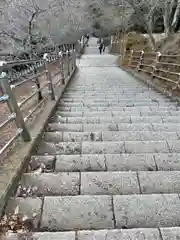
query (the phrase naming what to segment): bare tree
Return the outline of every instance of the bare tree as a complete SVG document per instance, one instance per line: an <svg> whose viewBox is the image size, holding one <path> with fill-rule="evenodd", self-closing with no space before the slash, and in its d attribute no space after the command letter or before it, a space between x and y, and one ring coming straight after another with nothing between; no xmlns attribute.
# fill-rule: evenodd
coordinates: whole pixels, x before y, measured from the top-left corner
<svg viewBox="0 0 180 240"><path fill-rule="evenodd" d="M1 16L1 29L0 33L1 39L5 39L15 50L23 50L29 52L31 57L35 57L37 50L37 48L41 49L45 43L46 45L50 44L55 45L60 44L64 42L69 43L66 41L76 41L84 31L90 29L91 24L90 22L91 20L88 14L84 9L85 5L83 0L75 1L70 0L66 1L62 0L7 0L3 7L3 10Z"/></svg>

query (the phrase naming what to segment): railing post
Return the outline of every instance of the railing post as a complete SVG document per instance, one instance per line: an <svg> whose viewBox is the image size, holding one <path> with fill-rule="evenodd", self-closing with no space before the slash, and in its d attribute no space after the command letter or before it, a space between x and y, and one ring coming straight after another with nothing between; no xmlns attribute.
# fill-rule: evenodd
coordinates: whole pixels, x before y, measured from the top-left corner
<svg viewBox="0 0 180 240"><path fill-rule="evenodd" d="M131 66L133 55L134 50L131 50L129 61L129 64L127 65Z"/></svg>
<svg viewBox="0 0 180 240"><path fill-rule="evenodd" d="M180 72L178 75L178 79L176 84L174 88L172 88L173 91L178 89L180 85Z"/></svg>
<svg viewBox="0 0 180 240"><path fill-rule="evenodd" d="M38 92L38 101L40 102L43 98L41 90L38 90L42 87L40 87L40 83L38 77L37 78L36 76L34 81L36 85ZM35 76L37 74L37 70L35 67L34 72Z"/></svg>
<svg viewBox="0 0 180 240"><path fill-rule="evenodd" d="M161 54L162 53L158 52L157 51L156 56L154 63L152 72L151 76L153 79L156 71L156 67L159 62L160 62Z"/></svg>
<svg viewBox="0 0 180 240"><path fill-rule="evenodd" d="M71 48L70 52L71 56L71 70L72 72L74 68L73 63L74 65L73 60L73 50Z"/></svg>
<svg viewBox="0 0 180 240"><path fill-rule="evenodd" d="M70 62L69 55L69 51L66 51L66 55L67 59L66 57L67 61L68 71L68 76L70 76Z"/></svg>
<svg viewBox="0 0 180 240"><path fill-rule="evenodd" d="M62 79L62 83L64 86L65 82L64 69L64 61L63 52L60 52L60 56L59 54L60 58L60 70Z"/></svg>
<svg viewBox="0 0 180 240"><path fill-rule="evenodd" d="M141 66L143 59L144 55L144 51L142 49L139 62L137 66L137 71L140 71Z"/></svg>
<svg viewBox="0 0 180 240"><path fill-rule="evenodd" d="M49 90L51 94L51 100L55 100L55 95L54 86L53 86L51 73L49 67L49 63L48 65L47 61L45 61L45 65L46 75L47 80L49 84Z"/></svg>
<svg viewBox="0 0 180 240"><path fill-rule="evenodd" d="M29 132L24 121L22 114L18 105L15 97L10 85L8 81L8 78L1 78L0 81L1 86L4 94L7 94L9 96L8 103L7 101L10 111L15 114L15 120L16 124L19 129L22 129L22 131L21 135L24 141L31 141L31 137Z"/></svg>
<svg viewBox="0 0 180 240"><path fill-rule="evenodd" d="M73 52L73 66L75 69L76 65L76 52L74 47Z"/></svg>

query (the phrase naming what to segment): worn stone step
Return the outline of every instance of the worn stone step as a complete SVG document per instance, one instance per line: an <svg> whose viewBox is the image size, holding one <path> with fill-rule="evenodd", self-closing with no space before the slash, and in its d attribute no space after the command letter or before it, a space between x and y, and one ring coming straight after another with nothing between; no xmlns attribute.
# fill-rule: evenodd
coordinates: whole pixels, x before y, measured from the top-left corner
<svg viewBox="0 0 180 240"><path fill-rule="evenodd" d="M40 229L47 231L68 231L76 229L83 230L92 230L120 228L155 228L174 227L180 225L180 200L178 194L165 194L139 195L134 194L132 195L114 195L113 197L105 195L95 195L87 196L89 195L75 196L65 196L55 197L45 196L43 201L39 198L22 198L10 199L7 205L6 212L13 212L17 205L19 206L20 212L24 214L31 219L33 218L34 228L37 228L37 224L40 223ZM37 216L33 217L35 212Z"/></svg>
<svg viewBox="0 0 180 240"><path fill-rule="evenodd" d="M41 219L39 213L35 218L36 222L40 222L40 229L44 230L53 231L60 231L80 229L110 229L114 228L113 214L112 207L112 196L83 196L70 196L48 197L44 197L44 201L42 206L42 200L38 198L39 203L38 207L36 203L37 198L18 198L10 200L7 207L7 212L12 212L19 203L20 214L22 210L22 212L26 214L26 216L31 218L34 213L33 208L37 209L42 212ZM35 206L32 205L36 204Z"/></svg>
<svg viewBox="0 0 180 240"><path fill-rule="evenodd" d="M76 171L82 171L80 172L87 171L159 171L180 171L180 167L179 163L180 159L180 153L143 153L129 154L96 154L74 155L56 155L56 160L55 171L58 172L71 171L69 172ZM48 156L43 156L45 162L47 157Z"/></svg>
<svg viewBox="0 0 180 240"><path fill-rule="evenodd" d="M17 198L9 198L7 204L5 211L5 214L14 214L15 210L18 206L18 213L21 218L27 218L28 216L28 220L30 223L31 229L32 231L38 229L41 219L42 208L43 204L43 199L38 197L32 197L34 198L29 197L25 198L19 197L15 197Z"/></svg>
<svg viewBox="0 0 180 240"><path fill-rule="evenodd" d="M52 121L62 123L74 124L79 123L95 123L99 124L108 123L148 123L152 122L157 123L168 122L168 120L168 118L161 119L163 118L160 116L147 116L143 117L139 116L115 116L107 117L109 116L104 117L99 114L99 116L95 115L95 117L65 117L57 116L52 119ZM175 122L175 117L171 117L169 120L171 123ZM179 122L180 124L180 119L178 118L176 118L177 122Z"/></svg>
<svg viewBox="0 0 180 240"><path fill-rule="evenodd" d="M140 190L137 176L136 172L84 172L82 173L81 174L81 185L80 194L83 195L112 195L131 194L140 194Z"/></svg>
<svg viewBox="0 0 180 240"><path fill-rule="evenodd" d="M142 172L138 172L138 176L141 192L141 193L145 194L166 193L180 193L180 171L166 171L150 172L140 171Z"/></svg>
<svg viewBox="0 0 180 240"><path fill-rule="evenodd" d="M158 103L152 102L145 102L141 101L137 102L136 101L131 103L123 102L119 102L115 101L111 102L110 101L106 102L98 102L96 103L88 101L80 102L79 103L75 102L65 102L61 101L58 105L58 107L64 106L67 107L116 107L114 106L123 107L131 107L135 106L140 107L138 106L143 107L153 106L157 107L158 105ZM168 106L167 107L168 109Z"/></svg>
<svg viewBox="0 0 180 240"><path fill-rule="evenodd" d="M178 123L175 124L170 122L166 123L166 122L164 123L152 123L152 129L155 131L165 131L163 132L168 131L174 132L174 131L178 132L179 135L179 130L180 124ZM119 128L119 125L118 126Z"/></svg>
<svg viewBox="0 0 180 240"><path fill-rule="evenodd" d="M178 140L180 139L179 135L175 132L164 132L146 131L132 131L134 132L128 131L111 131L107 132L102 132L102 141L141 141L155 141L168 140L168 141Z"/></svg>
<svg viewBox="0 0 180 240"><path fill-rule="evenodd" d="M71 112L82 112L79 114L83 114L85 116L95 116L94 113L97 112L99 117L100 113L100 112L104 112L103 115L104 117L105 113L105 112L109 112L108 116L179 116L180 114L178 111L173 111L155 110L150 110L152 109L146 110L138 109L131 110L127 109L125 110L118 108L119 109L112 107L114 108L103 108L103 109L98 107L96 108L92 107L94 108L71 108L61 107L57 109L57 114L61 115L61 112L67 112L67 114L71 114Z"/></svg>
<svg viewBox="0 0 180 240"><path fill-rule="evenodd" d="M142 86L136 87L129 86L126 88L123 87L123 88L116 86L118 87L116 87L112 85L108 85L109 88L105 88L105 92L112 94L113 93L118 92L116 93L120 92L121 93L125 91L125 90L129 90L130 93L133 89L136 92L141 92L139 93L145 92L149 92L149 90L145 87L144 89ZM68 94L85 93L83 92L92 93L99 93L103 94L104 93L102 88L101 88L97 86L97 89L96 87L94 88L89 87L87 88L83 87L85 88L80 88L76 87L73 89L71 89L67 88L65 93L63 94ZM112 89L109 89L110 88Z"/></svg>
<svg viewBox="0 0 180 240"><path fill-rule="evenodd" d="M179 153L180 151L180 141L168 141L168 143L165 139L164 141L120 141L93 142L62 142L56 143L46 142L42 141L39 145L37 152L38 155L47 154L54 155L65 154L69 155L70 154L109 154L132 153L169 153L174 152Z"/></svg>
<svg viewBox="0 0 180 240"><path fill-rule="evenodd" d="M117 96L118 97L122 96L121 97L121 98L138 96L138 97L143 96L147 98L148 97L156 97L157 95L152 93L152 92L147 91L142 93L140 92L131 91L127 90L127 92L124 92L125 90L124 91L116 92L113 93L113 91L111 92L103 91L105 92L98 92L88 93L87 91L83 93L84 92L78 93L67 93L65 92L63 96L64 97L74 98L78 98L78 96L82 97L86 97L101 96L99 97L103 96L107 96L112 98Z"/></svg>
<svg viewBox="0 0 180 240"><path fill-rule="evenodd" d="M136 101L140 102L144 100L146 102L150 101L152 102L161 104L161 103L166 105L167 104L177 104L177 102L171 100L171 99L159 97L147 96L146 97L142 96L135 95L130 97L131 96L118 95L120 96L114 96L112 97L108 95L100 96L94 96L88 97L88 99L83 96L70 97L62 96L61 100L59 101L66 102L82 102L86 101L95 102L104 102L108 101L113 102L113 101L117 102L131 102Z"/></svg>
<svg viewBox="0 0 180 240"><path fill-rule="evenodd" d="M143 102L143 99L141 98L136 100L136 98L132 99L120 98L114 99L114 98L107 100L109 99L99 98L84 99L82 98L74 99L66 97L62 97L59 102L60 103L64 103L68 104L73 103L71 104L88 103L92 103L96 104L100 103L101 104L110 102L111 103L122 103L131 104L137 101L139 103ZM161 104L159 103L166 104L172 104L174 103L168 100L164 101L161 99L156 99L146 98L145 100L144 98L144 103L152 103Z"/></svg>
<svg viewBox="0 0 180 240"><path fill-rule="evenodd" d="M50 172L54 170L55 166L55 162L56 158L55 156L40 156L32 155L29 163L29 167L28 171L33 171L41 167L42 166L44 166L45 169Z"/></svg>
<svg viewBox="0 0 180 240"><path fill-rule="evenodd" d="M66 232L36 232L18 233L9 233L5 236L7 237L2 238L2 240L26 240L24 239L29 240L76 240L76 232L70 231ZM86 236L83 236L84 240L85 240Z"/></svg>
<svg viewBox="0 0 180 240"><path fill-rule="evenodd" d="M102 132L46 132L44 135L43 139L47 142L57 142L55 143L62 142L75 142L92 141L102 141Z"/></svg>
<svg viewBox="0 0 180 240"><path fill-rule="evenodd" d="M6 236L6 238L1 240L18 240L27 237L27 239L46 240L178 240L180 237L180 227L173 227L171 228L148 228L126 229L114 229L110 230L106 229L102 230L87 230L77 231L77 234L75 231L59 232L37 232L20 234L10 233Z"/></svg>
<svg viewBox="0 0 180 240"><path fill-rule="evenodd" d="M103 120L106 121L106 118L110 120L111 122L111 117L115 117L117 119L126 119L130 117L131 118L136 120L135 118L142 120L142 123L144 120L142 119L147 119L151 121L154 121L154 119L162 119L163 122L178 123L180 118L177 116L170 116L170 112L162 114L164 115L162 117L161 114L157 115L152 113L151 112L151 116L145 116L141 117L139 112L131 113L132 112L125 113L121 111L121 112L102 111L82 112L75 112L69 111L71 112L65 111L67 112L61 111L57 111L52 119L58 119L57 117L63 121L63 118L69 117L69 118L73 117L89 118L97 118L101 117L103 122ZM144 112L143 115L145 115ZM150 115L150 113L148 113L149 115Z"/></svg>
<svg viewBox="0 0 180 240"><path fill-rule="evenodd" d="M163 116L161 117L163 122L164 123L180 123L180 118L177 116Z"/></svg>
<svg viewBox="0 0 180 240"><path fill-rule="evenodd" d="M145 102L149 100L153 103L162 104L160 103L167 105L165 104L169 103L177 105L177 103L169 100L163 101L165 99L161 98L156 98L155 96L147 95L126 95L122 94L116 95L105 94L101 95L97 94L98 95L89 95L83 94L85 95L79 94L80 95L72 96L63 96L60 101L61 102L65 101L69 98L71 102L88 101L95 101L100 102L109 101L128 102L133 102L131 101L138 102L143 102L143 98L145 101Z"/></svg>
<svg viewBox="0 0 180 240"><path fill-rule="evenodd" d="M23 174L22 178L20 183L23 189L32 189L31 196L55 196L78 195L108 195L131 194L139 194L140 190L137 176L137 172L84 172L80 173L76 172L65 172L63 173L40 173L42 174L27 173ZM169 184L169 188L175 182L174 180L172 184L167 181ZM161 177L160 180L156 177L159 182L161 181ZM151 187L149 183L149 192ZM179 178L175 181L178 183ZM174 188L170 191L174 192ZM24 193L20 196L24 197ZM179 177L178 173L175 174Z"/></svg>
<svg viewBox="0 0 180 240"><path fill-rule="evenodd" d="M170 193L180 193L180 171L167 171L149 172L145 171L137 172L123 172L119 171L113 172L110 171L106 172L84 172L80 173L76 172L52 173L43 173L39 174L31 173L25 173L22 177L20 183L23 189L25 188L28 189L32 188L32 196L52 196L75 195L116 195L139 194Z"/></svg>
<svg viewBox="0 0 180 240"><path fill-rule="evenodd" d="M31 189L32 187L32 196L40 196L38 197L45 196L52 196L73 195L78 195L80 191L80 174L77 172L69 173L71 172L66 172L62 173L43 173L39 174L31 173L27 173L23 174L20 183L23 189L25 188L27 189Z"/></svg>
<svg viewBox="0 0 180 240"><path fill-rule="evenodd" d="M71 112L65 111L56 111L55 116L68 117L93 117L98 116L105 117L109 116L107 117L112 117L112 112L110 111L100 111L84 112L75 112L69 111Z"/></svg>
<svg viewBox="0 0 180 240"><path fill-rule="evenodd" d="M153 131L172 132L179 132L180 127L180 123L178 123L174 124L170 122L171 123L122 123L116 124L116 123L96 124L69 124L53 123L49 123L48 126L47 131L53 131L72 132L81 132L86 131L84 132L104 131Z"/></svg>
<svg viewBox="0 0 180 240"><path fill-rule="evenodd" d="M74 112L81 111L109 111L109 110L113 112L113 111L116 112L116 111L121 112L121 111L128 112L148 112L150 111L155 112L159 111L161 112L166 111L170 111L180 112L180 111L176 111L178 110L174 107L159 107L158 105L156 106L151 105L147 106L142 106L132 107L115 105L111 106L101 106L97 105L77 106L64 106L64 104L62 104L56 108L58 109L56 110L61 111L70 111Z"/></svg>
<svg viewBox="0 0 180 240"><path fill-rule="evenodd" d="M107 154L130 153L156 153L160 152L165 153L169 153L172 146L175 148L175 147L179 147L175 145L179 143L180 143L180 141L174 142L171 143L169 140L169 146L166 141L124 141L126 142L120 141L116 141L114 142L82 142L82 154L103 154L101 153Z"/></svg>
<svg viewBox="0 0 180 240"><path fill-rule="evenodd" d="M137 228L142 227L140 228L172 227L179 226L180 222L180 215L179 217L180 211L180 200L178 194L154 194L150 195L128 195L114 196L113 198L115 218L116 220L116 228Z"/></svg>
<svg viewBox="0 0 180 240"><path fill-rule="evenodd" d="M162 170L179 170L180 168L178 164L179 158L180 160L180 155L170 155L169 158L165 155L161 155L156 157L156 155L151 154L96 154L74 155L56 155L56 162L55 171L58 172L71 171L69 172L76 171L82 171L80 172L87 171L141 171L145 170L150 171L156 171L158 167ZM155 161L156 159L157 157L157 161ZM46 158L46 156L43 157Z"/></svg>
<svg viewBox="0 0 180 240"><path fill-rule="evenodd" d="M71 132L81 132L86 131L86 132L103 131L117 131L118 129L118 125L114 123L110 124L65 124L55 123L52 123L48 124L48 131L54 131ZM151 124L150 127L152 128Z"/></svg>
<svg viewBox="0 0 180 240"><path fill-rule="evenodd" d="M77 234L77 240L127 240L174 240L180 238L180 229L179 227L175 227L173 228L159 228L161 229L153 228L147 228L127 229L122 229L106 230L86 231L78 231Z"/></svg>
<svg viewBox="0 0 180 240"><path fill-rule="evenodd" d="M114 131L109 131L107 132L46 132L44 135L43 139L47 142L57 142L55 143L62 142L74 142L93 141L91 142L98 141L150 141L171 140L179 140L180 136L175 132L164 132L144 131L133 131L135 132L127 131L120 131L122 132Z"/></svg>
<svg viewBox="0 0 180 240"><path fill-rule="evenodd" d="M132 107L137 105L141 106L147 106L151 105L152 106L167 107L172 108L179 109L179 107L177 103L169 101L156 100L148 98L147 99L139 98L141 99L136 98L132 99L128 99L112 98L113 99L108 98L104 99L105 98L99 99L78 99L72 100L74 99L65 98L63 98L59 101L58 106L62 105L76 106L76 107L81 106L92 105L97 106L95 105L102 106L107 106L109 103L109 106L115 105L122 106L127 106Z"/></svg>
<svg viewBox="0 0 180 240"><path fill-rule="evenodd" d="M88 98L88 101L96 103L107 102L125 102L129 103L128 102L132 103L138 101L136 102L140 102L144 101L145 103L148 102L153 102L161 104L172 104L172 103L176 104L176 102L171 101L171 99L164 98L160 97L162 98L145 97L147 98L141 97L138 98L138 96L134 97L130 98L132 99L121 97L123 96L116 97L116 99L114 98L106 98L102 96L101 97L101 98L96 97L92 98ZM69 102L76 103L87 101L82 97L79 96L78 98L71 98L62 96L61 100L59 101L65 102Z"/></svg>

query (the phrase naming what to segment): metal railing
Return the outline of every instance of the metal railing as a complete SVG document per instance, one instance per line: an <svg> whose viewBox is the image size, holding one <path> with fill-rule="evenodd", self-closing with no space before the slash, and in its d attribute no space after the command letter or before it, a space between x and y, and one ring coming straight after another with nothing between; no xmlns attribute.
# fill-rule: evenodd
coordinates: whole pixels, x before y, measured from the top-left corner
<svg viewBox="0 0 180 240"><path fill-rule="evenodd" d="M57 55L53 54L49 54L46 60L33 60L27 61L9 62L1 67L0 68L1 73L4 69L7 73L4 77L0 78L1 93L0 102L0 108L5 109L10 112L0 123L1 141L3 138L4 132L3 134L4 129L10 125L15 122L13 129L10 139L6 139L0 146L0 156L14 143L17 138L21 135L24 141L30 141L31 137L30 132L28 127L28 123L36 112L48 99L55 100L55 89L58 90L57 86L58 87L64 85L69 77L76 67L76 53L74 49L65 52L61 52ZM20 66L24 64L30 65L31 69L31 73L21 81L16 81L13 85L11 80L12 76L11 74L13 66L18 65ZM28 89L30 89L30 94L23 94ZM26 73L20 77L27 75ZM15 125L17 129L14 129ZM17 74L16 78L19 76Z"/></svg>

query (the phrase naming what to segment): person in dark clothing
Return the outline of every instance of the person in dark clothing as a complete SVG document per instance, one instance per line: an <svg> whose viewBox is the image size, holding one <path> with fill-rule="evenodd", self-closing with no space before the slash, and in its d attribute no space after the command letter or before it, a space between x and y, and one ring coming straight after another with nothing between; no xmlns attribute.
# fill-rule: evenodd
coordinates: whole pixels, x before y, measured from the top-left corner
<svg viewBox="0 0 180 240"><path fill-rule="evenodd" d="M105 52L105 44L103 42L103 52Z"/></svg>
<svg viewBox="0 0 180 240"><path fill-rule="evenodd" d="M100 54L101 54L103 49L104 45L105 44L101 43L100 42L99 49Z"/></svg>

